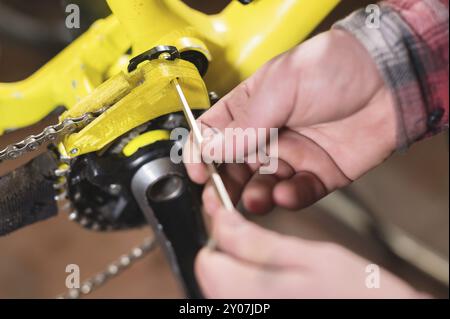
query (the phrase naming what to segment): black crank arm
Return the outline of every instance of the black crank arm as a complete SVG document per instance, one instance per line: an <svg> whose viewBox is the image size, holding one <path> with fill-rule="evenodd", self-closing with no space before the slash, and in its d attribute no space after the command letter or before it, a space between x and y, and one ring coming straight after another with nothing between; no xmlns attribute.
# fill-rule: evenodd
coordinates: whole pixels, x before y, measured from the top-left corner
<svg viewBox="0 0 450 319"><path fill-rule="evenodd" d="M206 232L200 210L200 193L201 189L189 180L182 164L175 164L167 157L155 160L143 166L137 171L132 180L132 192L145 216L153 228L157 237L167 256L173 271L181 283L188 298L203 298L197 283L194 272L194 263L196 255L206 242Z"/></svg>

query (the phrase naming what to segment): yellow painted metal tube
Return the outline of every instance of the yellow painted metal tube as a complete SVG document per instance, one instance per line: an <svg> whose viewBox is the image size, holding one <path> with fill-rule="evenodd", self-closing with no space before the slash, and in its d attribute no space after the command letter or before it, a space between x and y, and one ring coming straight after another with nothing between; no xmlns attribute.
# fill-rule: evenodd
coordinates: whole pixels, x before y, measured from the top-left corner
<svg viewBox="0 0 450 319"><path fill-rule="evenodd" d="M243 80L247 78L266 62L275 56L293 47L305 39L308 35L339 2L338 0L260 0L245 6L236 1L232 1L225 10L216 15L206 15L191 8L179 0L107 0L114 14L122 24L132 40L136 54L149 49L156 44L173 44L182 37L197 37L203 41L211 52L213 59L208 73L205 80L208 88L217 92L222 95L226 93Z"/></svg>
<svg viewBox="0 0 450 319"><path fill-rule="evenodd" d="M310 33L339 2L339 0L261 0L247 6L243 6L235 0L221 14L212 18L211 22L216 32L221 35L222 42L221 44L224 48L223 55L219 54L222 58L211 64L210 72L205 79L210 88L223 94L242 81L250 76L265 63L277 55L290 49L304 40ZM216 52L212 50L213 57ZM228 72L222 72L225 68Z"/></svg>
<svg viewBox="0 0 450 319"><path fill-rule="evenodd" d="M163 43L159 40L175 30L179 32L190 25L180 17L177 12L170 11L166 1L162 0L107 0L108 3L114 15L120 22L122 26L130 38L133 44L133 53L136 55L148 50L158 44L165 44L172 45L175 43Z"/></svg>
<svg viewBox="0 0 450 319"><path fill-rule="evenodd" d="M77 155L97 150L113 140L118 134L161 115L179 111L174 92L162 90L167 85L168 74L157 74L147 77L140 88L130 81L135 77L116 73L127 65L127 59L122 54L133 44L133 56L158 45L166 44L175 46L182 50L196 50L204 53L211 62L204 84L198 73L182 82L198 108L204 109L209 106L206 89L215 91L220 95L224 95L240 82L247 78L271 58L291 48L303 40L340 0L259 0L245 7L235 0L220 14L206 15L191 8L179 0L107 0L113 12L113 16L99 21L87 32L28 79L15 83L0 83L0 135L7 129L16 129L36 123L50 113L56 106L63 105L70 109L62 118L96 108L103 103L108 104L120 100L117 104L83 130L66 138L65 143L69 150L78 149ZM111 77L115 79L92 93L102 82ZM158 70L164 70L158 66L161 62L150 62ZM164 96L151 93L164 91ZM150 69L145 64L139 68ZM152 103L153 109L145 108Z"/></svg>
<svg viewBox="0 0 450 319"><path fill-rule="evenodd" d="M152 48L158 45L168 45L175 46L181 52L188 49L202 52L209 60L212 58L207 47L203 42L200 30L193 27L189 22L193 18L190 14L186 16L180 15L180 7L174 8L170 6L171 1L163 0L132 0L128 1L106 0L113 11L114 16L118 18L131 40L133 45L133 55L135 56ZM188 9L191 14L196 14L200 17L206 17L206 16L188 7L182 2L178 2L183 8Z"/></svg>
<svg viewBox="0 0 450 319"><path fill-rule="evenodd" d="M42 119L58 106L64 106L70 109L75 103L87 95L96 87L102 83L108 70L131 45L116 18L112 16L106 19L98 21L84 34L30 77L23 81L12 83L0 83L0 135L7 129L15 129L31 125Z"/></svg>

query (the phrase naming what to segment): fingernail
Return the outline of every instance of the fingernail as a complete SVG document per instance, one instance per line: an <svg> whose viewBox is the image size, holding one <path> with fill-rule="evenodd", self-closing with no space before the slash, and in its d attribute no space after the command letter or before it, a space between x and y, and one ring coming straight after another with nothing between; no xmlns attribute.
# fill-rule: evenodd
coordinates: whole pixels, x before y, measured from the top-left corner
<svg viewBox="0 0 450 319"><path fill-rule="evenodd" d="M203 142L202 149L202 156L205 162L210 163L214 161L220 161L222 157L222 146L224 141L224 137L222 133L220 132L215 132L207 137Z"/></svg>
<svg viewBox="0 0 450 319"><path fill-rule="evenodd" d="M218 201L219 200L216 194L216 192L214 188L210 185L207 185L204 191L203 198L204 208L208 215L212 216L216 215L218 210L220 209L220 205Z"/></svg>

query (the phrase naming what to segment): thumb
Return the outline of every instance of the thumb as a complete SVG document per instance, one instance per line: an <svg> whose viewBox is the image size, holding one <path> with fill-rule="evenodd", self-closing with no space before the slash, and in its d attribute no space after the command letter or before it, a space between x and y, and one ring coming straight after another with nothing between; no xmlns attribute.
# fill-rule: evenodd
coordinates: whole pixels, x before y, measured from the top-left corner
<svg viewBox="0 0 450 319"><path fill-rule="evenodd" d="M286 236L264 228L252 222L247 220L236 211L229 211L221 207L213 217L213 237L222 252L241 260L249 263L269 267L305 267L306 261L310 262L318 258L317 248L320 244L309 240ZM303 258L297 258L300 251Z"/></svg>

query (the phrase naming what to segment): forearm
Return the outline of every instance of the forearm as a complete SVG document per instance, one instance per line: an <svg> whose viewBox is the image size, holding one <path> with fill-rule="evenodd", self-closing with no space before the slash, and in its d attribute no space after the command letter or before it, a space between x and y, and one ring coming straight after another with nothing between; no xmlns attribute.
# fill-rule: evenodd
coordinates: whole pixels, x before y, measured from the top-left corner
<svg viewBox="0 0 450 319"><path fill-rule="evenodd" d="M341 28L353 34L365 47L369 51L392 94L395 100L397 115L397 148L403 148L427 136L433 135L448 128L449 95L448 90L449 79L448 74L449 70L448 25L448 0L391 0L379 3L381 12L379 27L367 26L367 14L364 9L358 11L336 24L334 28Z"/></svg>

